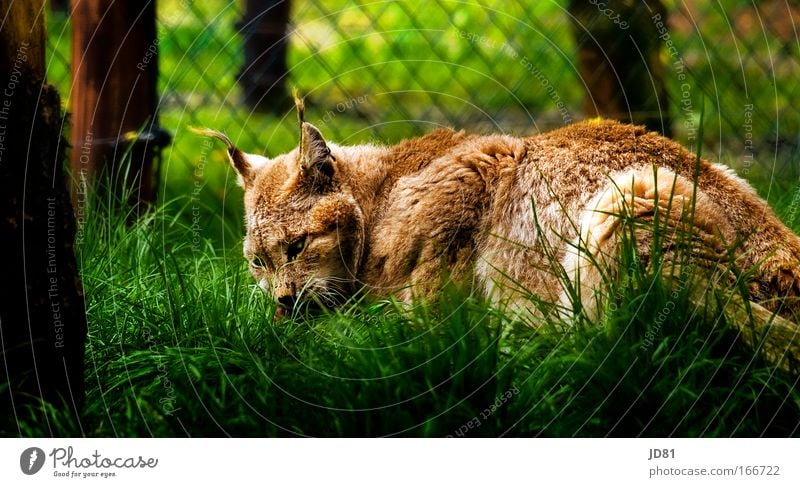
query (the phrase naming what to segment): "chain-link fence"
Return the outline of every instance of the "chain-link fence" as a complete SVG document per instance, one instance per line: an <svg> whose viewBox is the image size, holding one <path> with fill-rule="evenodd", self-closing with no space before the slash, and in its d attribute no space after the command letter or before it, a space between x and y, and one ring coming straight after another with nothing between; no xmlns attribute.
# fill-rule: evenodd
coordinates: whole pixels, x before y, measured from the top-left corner
<svg viewBox="0 0 800 487"><path fill-rule="evenodd" d="M287 27L286 86L295 87L308 98L308 120L317 124L329 138L342 144L373 140L391 142L444 125L479 131L534 133L583 118L589 80L581 75L580 52L587 37L575 36L573 17L566 1L527 2L516 0L473 2L452 0L363 2L350 0L307 0L292 2ZM747 175L753 167L780 175L789 185L800 132L800 108L797 104L800 74L800 5L784 0L703 2L690 0L663 3L669 15L666 32L659 31L656 13L647 16L663 71L653 76L662 78L668 95L666 104L676 139L689 142L704 109L703 137L705 156L731 164ZM271 114L253 110L243 100L249 95L242 76L248 30L243 2L158 0L160 121L175 137L167 150L163 175L222 180L223 164L198 173L197 163L203 161L197 137L184 130L187 125L215 127L228 133L244 150L274 154L288 150L297 144L296 125L287 94L274 89L268 102L279 108ZM70 21L68 14L50 13L48 77L69 101ZM626 20L603 2L589 1L598 18L615 21L618 27ZM626 90L624 72L615 90ZM629 34L619 29L620 39Z"/></svg>

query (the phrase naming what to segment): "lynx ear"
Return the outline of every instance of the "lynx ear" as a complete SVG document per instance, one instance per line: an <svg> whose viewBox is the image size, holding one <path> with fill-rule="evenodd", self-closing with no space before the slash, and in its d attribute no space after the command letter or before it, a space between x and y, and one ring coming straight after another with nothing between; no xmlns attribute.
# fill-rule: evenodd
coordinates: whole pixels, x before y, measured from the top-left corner
<svg viewBox="0 0 800 487"><path fill-rule="evenodd" d="M313 186L318 187L328 184L335 173L334 158L320 131L313 125L304 121L305 101L295 92L293 93L300 127L299 159L301 175L310 178Z"/></svg>
<svg viewBox="0 0 800 487"><path fill-rule="evenodd" d="M302 122L301 127L300 156L300 164L302 173L313 178L316 182L327 182L333 177L334 171L334 161L330 149L326 143L320 131L310 123Z"/></svg>
<svg viewBox="0 0 800 487"><path fill-rule="evenodd" d="M197 134L215 138L222 141L226 144L229 161L236 171L238 175L238 184L246 189L253 184L257 170L264 165L269 161L265 157L252 154L246 154L236 147L226 135L218 131L210 129L206 129L190 128L191 131Z"/></svg>

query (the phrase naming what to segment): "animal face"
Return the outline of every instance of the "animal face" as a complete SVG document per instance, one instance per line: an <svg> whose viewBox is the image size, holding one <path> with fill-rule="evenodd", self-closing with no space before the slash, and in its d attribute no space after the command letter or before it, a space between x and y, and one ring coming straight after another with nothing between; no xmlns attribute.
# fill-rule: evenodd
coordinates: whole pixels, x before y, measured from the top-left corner
<svg viewBox="0 0 800 487"><path fill-rule="evenodd" d="M278 314L284 314L300 303L330 307L338 304L352 294L364 240L364 225L362 212L351 195L343 188L337 177L337 160L317 128L303 121L301 115L301 140L298 149L272 159L239 151L222 133L208 130L198 132L218 138L226 143L230 161L238 174L240 186L244 188L246 235L244 242L244 257L248 261L250 271L260 287L278 302Z"/></svg>

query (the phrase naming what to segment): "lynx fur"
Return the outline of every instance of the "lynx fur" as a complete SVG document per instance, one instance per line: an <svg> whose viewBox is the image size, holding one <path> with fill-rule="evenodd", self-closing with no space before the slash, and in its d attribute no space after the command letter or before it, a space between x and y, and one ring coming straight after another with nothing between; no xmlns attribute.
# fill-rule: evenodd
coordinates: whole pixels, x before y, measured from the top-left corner
<svg viewBox="0 0 800 487"><path fill-rule="evenodd" d="M319 130L303 120L300 104L300 147L273 158L242 153L220 132L203 131L224 140L244 191L247 233L243 252L259 285L289 311L297 302L314 301L332 307L364 288L371 295L393 295L403 300L435 294L444 269L457 278L472 279L481 293L498 305L537 313L529 294L545 302L565 304L572 285L589 314L596 312L604 280L626 273L614 263L625 218L643 222L659 219L675 235L691 231L691 248L705 268L733 262L738 269L756 269L747 279L750 300L762 311L797 311L796 297L800 295L800 238L787 228L748 184L727 167L700 159L677 143L639 127L611 121L586 121L535 136L473 135L444 128L391 146L364 145L340 146L326 142ZM641 258L646 262L652 247L644 229L634 232ZM776 318L787 327L781 340L793 340L797 330L790 322ZM679 243L677 238L663 242L665 256Z"/></svg>

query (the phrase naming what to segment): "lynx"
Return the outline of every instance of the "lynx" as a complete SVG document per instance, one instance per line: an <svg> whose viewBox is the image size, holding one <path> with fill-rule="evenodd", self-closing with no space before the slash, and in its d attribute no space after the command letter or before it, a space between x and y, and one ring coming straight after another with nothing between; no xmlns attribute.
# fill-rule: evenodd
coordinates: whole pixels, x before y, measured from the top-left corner
<svg viewBox="0 0 800 487"><path fill-rule="evenodd" d="M319 129L304 120L302 102L298 102L300 141L296 150L271 158L242 152L223 134L208 129L200 132L223 140L244 192L246 230L243 253L259 286L277 300L279 315L290 311L302 302L334 307L363 289L370 295L393 295L402 300L435 295L444 269L455 278L473 280L477 289L496 305L531 313L543 313L541 307L532 305L531 294L561 310L567 309L576 292L590 316L601 307L603 281L626 274L617 261L621 237L632 228L639 259L646 265L654 246L647 225L629 227L625 222L662 222L669 237L658 243L667 257L682 245L690 247L696 268L755 269L747 278L748 294L765 330L772 330L775 360L796 340L797 326L771 313L797 312L800 293L800 239L781 222L754 190L727 167L700 159L679 144L641 127L604 120L584 121L543 134L526 137L469 134L444 128L391 146L368 145L340 146L326 141Z"/></svg>

